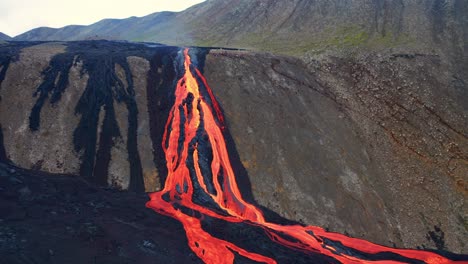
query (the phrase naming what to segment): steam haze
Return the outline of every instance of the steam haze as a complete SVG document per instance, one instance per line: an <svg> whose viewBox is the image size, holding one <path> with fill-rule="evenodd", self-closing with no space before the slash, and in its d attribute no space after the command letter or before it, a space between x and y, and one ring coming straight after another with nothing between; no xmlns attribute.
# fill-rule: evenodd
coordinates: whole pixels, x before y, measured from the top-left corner
<svg viewBox="0 0 468 264"><path fill-rule="evenodd" d="M203 2L203 0L137 0L129 1L95 0L68 1L60 0L44 0L40 1L30 0L2 0L0 3L0 31L12 37L34 28L43 26L56 28L68 25L89 25L105 18L125 18L133 16L144 16L155 12L164 11L180 11L198 3Z"/></svg>

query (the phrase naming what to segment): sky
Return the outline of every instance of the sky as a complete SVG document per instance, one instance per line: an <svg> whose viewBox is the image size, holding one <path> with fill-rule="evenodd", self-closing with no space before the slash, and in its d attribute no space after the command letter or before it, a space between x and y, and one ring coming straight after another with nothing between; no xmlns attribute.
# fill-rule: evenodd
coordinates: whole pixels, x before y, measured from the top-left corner
<svg viewBox="0 0 468 264"><path fill-rule="evenodd" d="M203 2L203 0L0 0L0 31L12 37L34 28L44 26L57 28L72 24L77 25L88 25L105 18L125 18L133 16L143 16L160 11L180 11L198 3Z"/></svg>

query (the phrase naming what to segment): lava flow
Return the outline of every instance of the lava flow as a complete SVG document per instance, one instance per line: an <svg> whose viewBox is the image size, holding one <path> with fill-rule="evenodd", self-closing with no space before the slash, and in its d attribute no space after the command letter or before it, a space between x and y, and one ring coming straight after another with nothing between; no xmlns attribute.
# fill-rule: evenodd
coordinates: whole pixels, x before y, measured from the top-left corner
<svg viewBox="0 0 468 264"><path fill-rule="evenodd" d="M328 232L319 227L296 225L282 225L266 221L262 211L254 205L245 201L242 196L236 181L236 176L230 161L224 135L224 116L205 78L192 62L188 48L182 53L184 74L178 81L175 90L175 98L166 123L162 144L166 160L167 174L164 187L161 191L150 194L150 200L146 205L157 212L171 217L181 222L185 230L189 246L198 257L206 263L233 263L238 256L262 263L277 263L274 250L258 250L244 247L240 244L226 238L211 234L203 223L216 221L229 225L249 226L263 234L270 243L289 251L322 258L320 263L431 263L452 263L455 262L435 253L426 251L388 248L359 239L351 238L340 234ZM294 263L293 259L287 263Z"/></svg>

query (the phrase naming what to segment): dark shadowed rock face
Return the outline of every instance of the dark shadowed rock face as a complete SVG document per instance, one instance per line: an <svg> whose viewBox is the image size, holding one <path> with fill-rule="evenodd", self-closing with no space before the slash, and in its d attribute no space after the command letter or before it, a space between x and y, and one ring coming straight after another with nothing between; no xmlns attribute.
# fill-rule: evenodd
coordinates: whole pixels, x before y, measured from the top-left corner
<svg viewBox="0 0 468 264"><path fill-rule="evenodd" d="M465 76L456 74L451 65L436 55L391 53L360 56L350 60L334 57L304 61L298 59L243 51L211 50L204 63L205 75L224 111L232 138L230 147L237 149L241 166L248 172L253 197L259 204L289 219L330 229L390 246L405 247L422 247L466 253L467 222L466 207L468 165L467 114L468 95ZM0 78L0 123L2 128L0 150L0 159L7 159L24 168L63 174L79 174L91 181L124 189L155 191L161 187L158 175L164 176L160 150L161 136L175 79L173 58L177 55L178 48L97 41L71 43L11 44L0 46Z"/></svg>
<svg viewBox="0 0 468 264"><path fill-rule="evenodd" d="M5 149L9 159L24 167L58 173L77 173L97 183L114 185L119 188L138 190L144 190L143 176L153 179L158 176L153 161L149 125L146 79L150 70L150 58L160 61L155 67L162 67L172 60L161 61L164 56L175 56L177 49L169 47L158 49L151 49L142 44L134 45L122 45L118 43L102 42L87 42L79 44L70 43L65 46L61 44L46 44L29 47L19 51L14 44L3 46L6 53L2 69L5 74L3 79L1 92L4 99L1 105L4 124L8 124L4 131ZM157 188L156 180L150 180L146 183L148 191ZM8 98L16 97L22 102L18 105ZM18 93L18 87L27 87L24 92ZM9 114L13 112L22 113L17 116ZM138 136L140 141L140 147L136 142ZM155 75L160 73L154 68ZM23 78L24 72L30 72ZM156 55L159 50L161 56ZM138 115L141 120L138 124Z"/></svg>

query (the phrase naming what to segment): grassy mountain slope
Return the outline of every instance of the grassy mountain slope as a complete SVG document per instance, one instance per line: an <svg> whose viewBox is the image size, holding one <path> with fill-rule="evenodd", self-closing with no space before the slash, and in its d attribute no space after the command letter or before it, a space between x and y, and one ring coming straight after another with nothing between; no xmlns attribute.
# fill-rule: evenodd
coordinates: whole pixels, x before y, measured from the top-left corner
<svg viewBox="0 0 468 264"><path fill-rule="evenodd" d="M439 0L421 1L399 0L395 1L385 0L372 0L358 1L348 0L316 1L299 0L285 1L209 0L178 13L168 12L155 13L144 17L131 17L127 19L106 19L88 26L68 26L60 29L38 28L15 37L16 40L78 40L96 38L142 41L150 41L181 45L222 46L256 49L301 56L305 53L319 54L331 50L347 50L403 47L428 51L439 49L460 55L466 50L468 4L462 0Z"/></svg>

